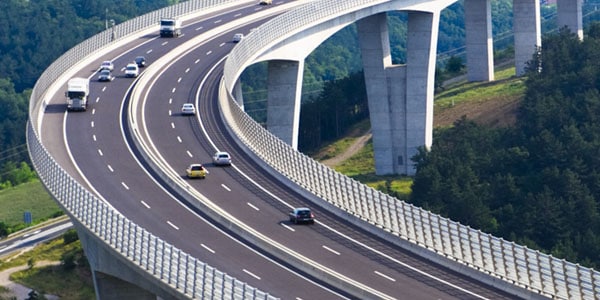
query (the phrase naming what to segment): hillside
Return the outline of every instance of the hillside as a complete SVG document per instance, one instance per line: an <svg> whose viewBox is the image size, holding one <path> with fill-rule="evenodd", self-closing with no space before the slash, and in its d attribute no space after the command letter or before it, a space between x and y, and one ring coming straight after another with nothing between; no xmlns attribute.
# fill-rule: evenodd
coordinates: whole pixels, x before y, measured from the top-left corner
<svg viewBox="0 0 600 300"><path fill-rule="evenodd" d="M478 124L493 127L503 127L515 125L518 106L522 97L523 86L521 78L513 77L514 67L500 69L496 74L497 80L490 82L477 82L473 83L462 80L453 80L451 84L446 84L444 90L436 95L436 101L434 107L434 128L451 126L456 121L464 116ZM361 151L369 142L372 137L369 124L360 124L350 131L347 136L322 148L312 156L329 167L337 167Z"/></svg>

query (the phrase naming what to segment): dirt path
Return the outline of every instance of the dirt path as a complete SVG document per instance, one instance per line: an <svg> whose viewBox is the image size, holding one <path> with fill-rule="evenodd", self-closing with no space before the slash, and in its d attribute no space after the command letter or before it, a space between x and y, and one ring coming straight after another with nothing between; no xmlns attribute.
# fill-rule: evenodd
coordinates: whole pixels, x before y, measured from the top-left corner
<svg viewBox="0 0 600 300"><path fill-rule="evenodd" d="M29 293L31 289L27 287L12 281L9 278L12 273L18 272L30 268L26 264L21 266L15 267L1 271L0 272L0 286L6 287L7 289L11 291L9 294L1 294L8 299L13 299L10 297L15 297L15 299L21 300L29 298ZM46 261L41 261L36 263L34 267L41 267L60 264L60 262ZM51 300L60 299L56 296L50 295L44 295L47 299Z"/></svg>
<svg viewBox="0 0 600 300"><path fill-rule="evenodd" d="M358 138L342 153L336 156L326 160L320 162L332 168L340 164L344 161L351 157L359 151L365 146L372 136L370 129L366 134L363 135Z"/></svg>

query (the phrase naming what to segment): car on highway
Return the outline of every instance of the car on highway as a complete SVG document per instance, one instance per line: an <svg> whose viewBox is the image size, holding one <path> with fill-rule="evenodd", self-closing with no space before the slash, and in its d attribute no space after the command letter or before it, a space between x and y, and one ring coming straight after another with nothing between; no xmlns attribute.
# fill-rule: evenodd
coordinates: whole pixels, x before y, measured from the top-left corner
<svg viewBox="0 0 600 300"><path fill-rule="evenodd" d="M186 169L186 174L188 178L197 178L204 179L209 172L208 171L202 164L196 163L194 164L190 164Z"/></svg>
<svg viewBox="0 0 600 300"><path fill-rule="evenodd" d="M233 35L232 41L233 43L237 43L241 41L244 37L244 34L242 33L237 33Z"/></svg>
<svg viewBox="0 0 600 300"><path fill-rule="evenodd" d="M194 104L190 103L184 103L182 106L181 110L181 114L184 115L195 115L196 111Z"/></svg>
<svg viewBox="0 0 600 300"><path fill-rule="evenodd" d="M213 156L213 164L216 165L231 165L231 157L229 153L228 152L220 151L218 152L216 152Z"/></svg>
<svg viewBox="0 0 600 300"><path fill-rule="evenodd" d="M113 63L110 61L103 61L100 66L100 70L106 70L113 71L114 67Z"/></svg>
<svg viewBox="0 0 600 300"><path fill-rule="evenodd" d="M110 70L106 69L104 69L100 71L98 77L98 81L111 81L115 78L112 74Z"/></svg>
<svg viewBox="0 0 600 300"><path fill-rule="evenodd" d="M139 67L145 67L146 65L146 58L143 56L137 56L134 60L134 61L137 65Z"/></svg>
<svg viewBox="0 0 600 300"><path fill-rule="evenodd" d="M133 77L133 78L137 77L139 73L139 69L137 64L135 63L131 63L127 65L125 69L125 76L128 77Z"/></svg>
<svg viewBox="0 0 600 300"><path fill-rule="evenodd" d="M289 214L289 221L295 224L304 223L314 224L315 220L314 221L314 216L310 209L305 207L297 207L299 208L294 208Z"/></svg>
<svg viewBox="0 0 600 300"><path fill-rule="evenodd" d="M259 5L268 5L272 4L272 0L260 0L259 3Z"/></svg>

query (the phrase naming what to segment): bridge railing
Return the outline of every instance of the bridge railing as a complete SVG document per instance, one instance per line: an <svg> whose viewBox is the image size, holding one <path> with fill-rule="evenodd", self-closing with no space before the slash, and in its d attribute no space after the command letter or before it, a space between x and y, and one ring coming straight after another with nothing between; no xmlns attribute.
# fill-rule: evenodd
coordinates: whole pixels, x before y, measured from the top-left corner
<svg viewBox="0 0 600 300"><path fill-rule="evenodd" d="M327 203L324 207L332 206L362 220L367 230L379 230L394 243L417 245L417 252L439 255L484 273L493 278L500 278L509 284L555 298L574 299L600 299L600 272L568 262L491 235L434 214L378 191L339 173L298 152L263 128L241 109L231 95L234 85L241 73L263 50L302 29L345 12L350 13L365 7L391 1L355 0L321 0L315 1L276 18L261 26L251 34L231 52L225 64L224 75L224 84L228 90L229 99L220 99L224 114L232 130L248 148L275 170Z"/></svg>
<svg viewBox="0 0 600 300"><path fill-rule="evenodd" d="M114 210L85 188L61 167L43 144L38 127L40 126L43 112L47 104L51 87L62 84L56 80L72 70L80 62L108 49L121 38L128 36L157 24L160 16L182 16L202 10L239 2L239 0L192 0L149 13L115 26L113 36L112 29L99 33L69 50L50 65L39 78L31 94L29 111L30 119L27 128L27 143L31 159L40 179L53 197L71 217L72 221L82 225L92 235L100 239L113 250L114 255L120 255L158 281L171 287L186 298L205 299L275 299L274 297L212 267L167 243L133 222Z"/></svg>

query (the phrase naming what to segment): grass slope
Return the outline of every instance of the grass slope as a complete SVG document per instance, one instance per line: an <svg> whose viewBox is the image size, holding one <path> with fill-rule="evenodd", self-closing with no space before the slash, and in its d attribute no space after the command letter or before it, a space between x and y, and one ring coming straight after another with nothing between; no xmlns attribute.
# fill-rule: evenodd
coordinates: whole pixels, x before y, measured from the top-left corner
<svg viewBox="0 0 600 300"><path fill-rule="evenodd" d="M5 223L10 227L17 227L21 225L25 226L23 217L25 212L31 212L33 221L33 225L62 214L60 207L58 205L47 192L39 180L35 180L8 189L0 190L0 221Z"/></svg>
<svg viewBox="0 0 600 300"><path fill-rule="evenodd" d="M66 269L60 265L52 265L36 267L36 262L60 262L63 254L80 250L81 246L79 241L67 244L60 238L39 245L29 251L8 256L0 257L0 271L14 267L26 265L33 267L11 274L11 280L18 282L43 294L57 295L62 299L72 300L85 299L94 299L95 295L88 266L81 266L71 269ZM39 180L36 180L0 191L0 220L12 228L26 227L23 218L24 211L28 211L32 213L33 225L63 214L60 208L47 192ZM10 292L4 287L0 286L0 299L11 299Z"/></svg>
<svg viewBox="0 0 600 300"><path fill-rule="evenodd" d="M436 94L434 102L434 127L452 126L454 122L464 116L482 125L493 126L510 126L514 124L519 103L525 92L524 78L514 77L515 67L510 67L495 71L495 81L489 82L471 82L461 81L446 87L443 91ZM373 148L371 141L348 159L332 167L337 171L372 187L401 199L405 199L410 195L412 182L411 177L401 176L379 176L375 175ZM329 158L333 155L340 155L362 134L366 134L370 128L361 124L356 128L352 128L348 137L343 138L320 149L313 157L320 161Z"/></svg>

